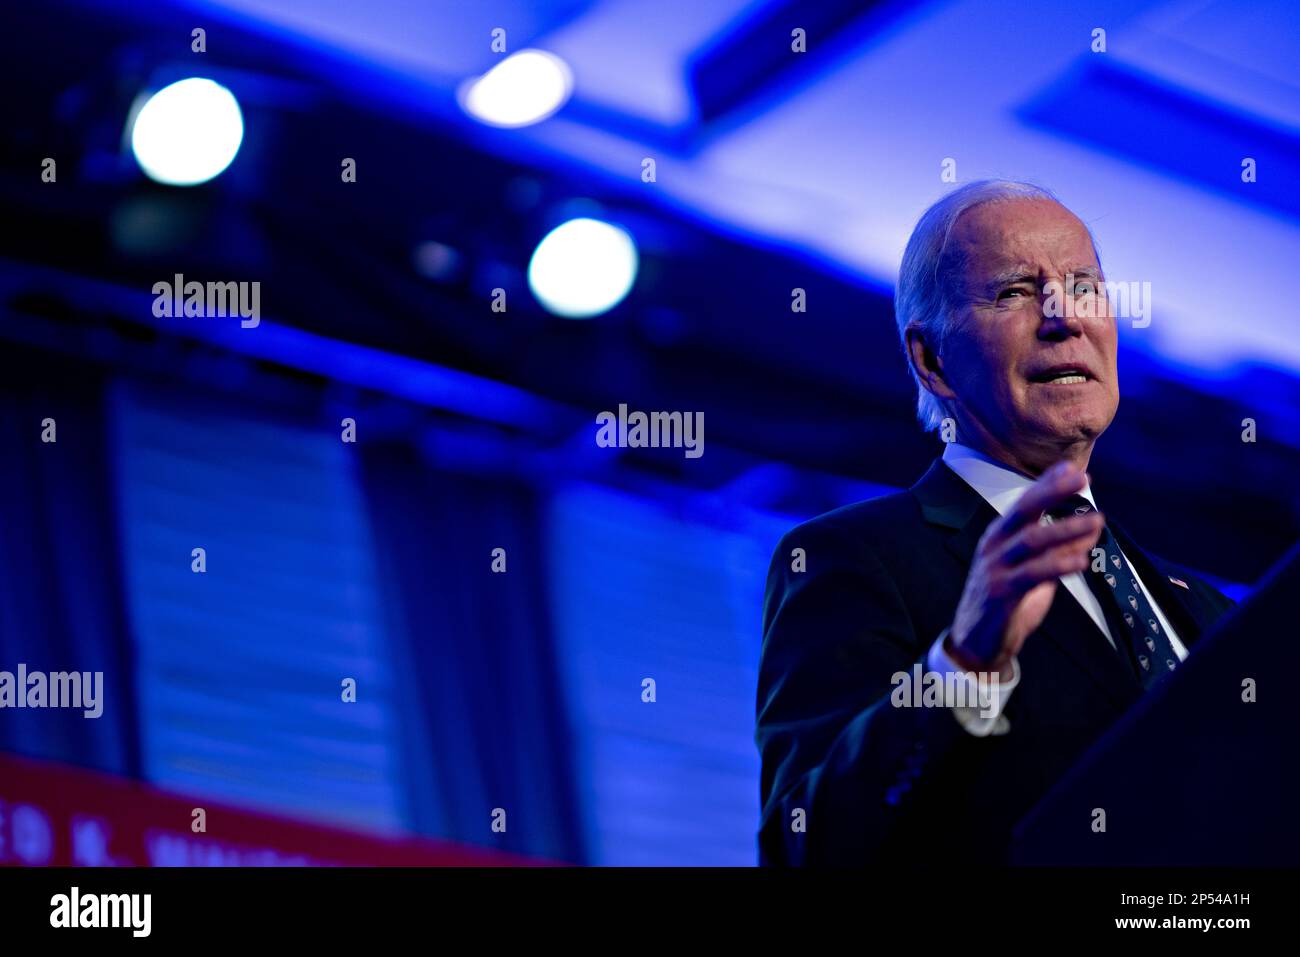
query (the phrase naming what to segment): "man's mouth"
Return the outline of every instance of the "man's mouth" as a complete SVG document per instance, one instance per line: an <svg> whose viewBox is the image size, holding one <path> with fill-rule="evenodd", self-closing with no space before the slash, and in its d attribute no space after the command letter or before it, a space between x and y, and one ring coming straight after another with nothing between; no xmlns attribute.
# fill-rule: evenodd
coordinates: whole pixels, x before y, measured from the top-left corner
<svg viewBox="0 0 1300 957"><path fill-rule="evenodd" d="M1091 381L1094 377L1086 366L1070 365L1060 365L1029 376L1031 382L1043 384L1066 385L1081 384Z"/></svg>

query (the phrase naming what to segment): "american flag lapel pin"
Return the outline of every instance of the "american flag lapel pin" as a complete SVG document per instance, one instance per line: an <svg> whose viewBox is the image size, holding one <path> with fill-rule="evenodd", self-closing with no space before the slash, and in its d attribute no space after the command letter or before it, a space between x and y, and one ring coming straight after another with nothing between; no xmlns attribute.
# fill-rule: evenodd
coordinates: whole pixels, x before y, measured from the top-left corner
<svg viewBox="0 0 1300 957"><path fill-rule="evenodd" d="M1186 582L1180 579L1173 576L1168 576L1170 582L1183 588L1190 590Z"/></svg>

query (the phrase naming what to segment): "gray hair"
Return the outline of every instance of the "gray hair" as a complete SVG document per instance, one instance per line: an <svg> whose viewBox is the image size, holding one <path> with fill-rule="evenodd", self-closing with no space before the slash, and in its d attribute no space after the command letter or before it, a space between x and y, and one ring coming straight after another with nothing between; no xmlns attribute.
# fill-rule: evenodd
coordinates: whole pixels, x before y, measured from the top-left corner
<svg viewBox="0 0 1300 957"><path fill-rule="evenodd" d="M943 421L944 408L938 399L924 388L907 352L906 329L913 323L920 327L930 345L938 352L948 328L951 308L949 275L940 272L943 256L951 231L963 213L985 203L1024 199L1044 199L1060 202L1051 191L1030 183L990 179L970 182L955 189L930 206L919 219L907 244L902 260L894 301L897 326L910 371L918 390L917 417L928 432L937 429Z"/></svg>

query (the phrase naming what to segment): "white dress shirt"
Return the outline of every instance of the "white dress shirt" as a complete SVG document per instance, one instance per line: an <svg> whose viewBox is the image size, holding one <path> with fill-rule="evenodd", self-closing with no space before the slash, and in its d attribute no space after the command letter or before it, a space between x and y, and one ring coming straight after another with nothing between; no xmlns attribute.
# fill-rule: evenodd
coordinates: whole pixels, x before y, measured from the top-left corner
<svg viewBox="0 0 1300 957"><path fill-rule="evenodd" d="M974 489L1002 516L1008 511L1035 481L959 443L948 443L943 454L944 463ZM1006 734L1010 724L1001 712L1007 699L1018 683L1020 675L1018 662L1012 659L1013 675L1009 681L1001 682L987 707L951 707L953 714L967 731L977 736ZM1115 638L1111 633L1101 606L1080 571L1060 577L1060 581L1099 628L1098 640L1106 640L1115 648ZM1187 650L1130 561L1124 556L1127 567L1154 611L1180 661L1187 657ZM928 669L942 674L963 673L961 669L942 648L943 642L947 635L946 629L932 645L927 660ZM1090 486L1078 493L1097 508Z"/></svg>

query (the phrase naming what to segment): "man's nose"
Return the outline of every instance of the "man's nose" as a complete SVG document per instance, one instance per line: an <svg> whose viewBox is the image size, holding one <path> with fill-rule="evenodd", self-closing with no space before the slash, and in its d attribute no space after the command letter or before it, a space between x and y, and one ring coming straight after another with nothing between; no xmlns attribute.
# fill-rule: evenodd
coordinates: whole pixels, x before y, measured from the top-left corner
<svg viewBox="0 0 1300 957"><path fill-rule="evenodd" d="M1041 322L1038 337L1051 341L1059 341L1083 334L1083 323L1072 308L1073 303L1069 296L1052 296L1046 287L1039 298Z"/></svg>

